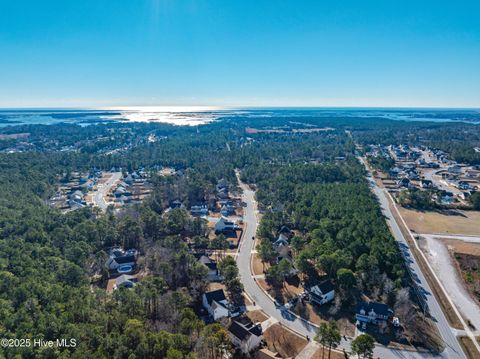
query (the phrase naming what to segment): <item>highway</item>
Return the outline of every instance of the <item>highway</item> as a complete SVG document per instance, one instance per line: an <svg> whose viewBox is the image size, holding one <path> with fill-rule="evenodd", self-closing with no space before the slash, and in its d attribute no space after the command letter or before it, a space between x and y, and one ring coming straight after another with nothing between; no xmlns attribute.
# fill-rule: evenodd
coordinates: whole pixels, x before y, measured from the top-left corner
<svg viewBox="0 0 480 359"><path fill-rule="evenodd" d="M242 199L246 204L244 218L245 227L243 238L240 244L237 257L237 263L239 270L239 275L248 296L269 316L277 320L286 327L302 335L312 338L316 335L317 327L311 323L298 317L281 306L274 303L271 297L266 294L256 282L252 276L250 263L255 241L251 238L256 235L257 223L257 209L253 190L239 180L240 186L243 191ZM440 355L435 356L417 352L393 349L377 345L374 352L374 358L426 358L430 357L443 358L466 358L466 357L433 295L428 295L428 303L431 311L434 316L447 349ZM409 251L407 243L390 211L386 194L369 178L372 188L379 199L383 212L387 218L393 234L396 240L404 244ZM430 288L414 259L412 255L409 256L413 259L412 265L426 291L430 294ZM351 339L347 338L340 343L339 349L350 351Z"/></svg>

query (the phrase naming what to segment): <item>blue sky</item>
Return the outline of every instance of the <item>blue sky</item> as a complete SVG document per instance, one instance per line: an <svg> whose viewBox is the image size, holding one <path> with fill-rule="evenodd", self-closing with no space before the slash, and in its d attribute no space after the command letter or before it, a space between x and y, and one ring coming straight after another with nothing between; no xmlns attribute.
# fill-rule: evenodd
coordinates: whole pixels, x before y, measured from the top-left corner
<svg viewBox="0 0 480 359"><path fill-rule="evenodd" d="M0 107L76 107L152 105L281 106L405 106L480 107L480 1L378 0L310 1L266 0L57 0L0 0Z"/></svg>

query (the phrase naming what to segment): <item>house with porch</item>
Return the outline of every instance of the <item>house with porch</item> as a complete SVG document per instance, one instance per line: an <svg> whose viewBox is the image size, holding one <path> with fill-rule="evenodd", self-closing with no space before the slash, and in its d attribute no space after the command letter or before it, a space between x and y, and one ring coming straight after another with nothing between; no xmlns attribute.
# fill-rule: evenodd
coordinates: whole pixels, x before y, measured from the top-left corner
<svg viewBox="0 0 480 359"><path fill-rule="evenodd" d="M360 322L378 324L385 322L393 315L393 311L385 304L377 302L367 302L361 301L357 303L356 310L356 319Z"/></svg>

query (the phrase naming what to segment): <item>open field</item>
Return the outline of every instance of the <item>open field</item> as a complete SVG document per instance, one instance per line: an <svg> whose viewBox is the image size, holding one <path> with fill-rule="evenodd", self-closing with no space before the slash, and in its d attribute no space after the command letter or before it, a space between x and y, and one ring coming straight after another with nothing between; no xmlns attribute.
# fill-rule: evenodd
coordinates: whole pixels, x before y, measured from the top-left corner
<svg viewBox="0 0 480 359"><path fill-rule="evenodd" d="M480 256L466 253L452 253L455 260L457 269L461 274L465 286L473 299L477 304L477 309L480 302Z"/></svg>
<svg viewBox="0 0 480 359"><path fill-rule="evenodd" d="M436 212L422 212L398 207L402 216L405 220L411 230L417 233L433 234L436 233L472 235L480 235L480 211L454 211L451 215L443 214Z"/></svg>
<svg viewBox="0 0 480 359"><path fill-rule="evenodd" d="M441 238L442 242L444 243L451 249L456 253L466 254L474 256L480 256L480 243L472 243L454 239L447 239Z"/></svg>
<svg viewBox="0 0 480 359"><path fill-rule="evenodd" d="M392 210L392 213L395 218L403 235L409 243L412 254L414 255L424 275L428 282L433 293L437 299L447 320L452 327L456 329L463 329L463 326L447 298L441 289L438 288L437 282L426 263L424 261L421 255L417 251L415 246L412 242L408 229L404 226L400 218L395 210ZM401 214L403 209L399 208ZM389 206L392 206L391 202ZM409 222L406 220L407 224Z"/></svg>

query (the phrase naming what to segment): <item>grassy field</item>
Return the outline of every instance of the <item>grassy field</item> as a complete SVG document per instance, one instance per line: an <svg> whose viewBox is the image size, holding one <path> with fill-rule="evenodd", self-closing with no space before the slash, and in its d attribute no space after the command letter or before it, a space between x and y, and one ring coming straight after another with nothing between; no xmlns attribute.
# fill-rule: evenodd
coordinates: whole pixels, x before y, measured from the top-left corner
<svg viewBox="0 0 480 359"><path fill-rule="evenodd" d="M477 235L480 236L480 211L455 211L455 214L444 214L436 212L423 212L399 207L402 216L405 220L411 230L417 233L432 234L440 233L451 234Z"/></svg>

